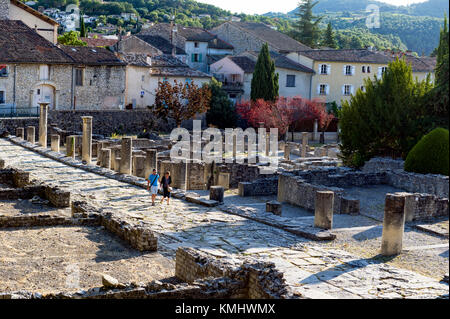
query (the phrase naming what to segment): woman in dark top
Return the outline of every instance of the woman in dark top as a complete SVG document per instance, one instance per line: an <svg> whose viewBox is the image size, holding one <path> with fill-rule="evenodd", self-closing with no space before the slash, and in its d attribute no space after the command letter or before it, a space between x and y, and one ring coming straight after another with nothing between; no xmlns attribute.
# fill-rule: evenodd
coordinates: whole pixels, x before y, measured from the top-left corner
<svg viewBox="0 0 450 319"><path fill-rule="evenodd" d="M168 170L165 174L161 179L160 183L163 190L163 197L161 201L161 205L166 197L167 199L167 204L170 205L170 200L171 192L172 190L170 186L172 182L171 178L170 173Z"/></svg>

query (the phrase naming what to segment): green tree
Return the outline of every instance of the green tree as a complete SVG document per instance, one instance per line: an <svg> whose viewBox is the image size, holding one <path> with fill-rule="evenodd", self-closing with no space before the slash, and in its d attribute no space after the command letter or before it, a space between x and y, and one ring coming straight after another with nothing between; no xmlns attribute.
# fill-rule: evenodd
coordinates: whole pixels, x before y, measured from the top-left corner
<svg viewBox="0 0 450 319"><path fill-rule="evenodd" d="M320 33L319 24L323 18L314 16L312 11L314 7L318 4L318 1L313 3L313 0L302 0L299 4L298 11L297 15L299 19L295 26L296 30L296 35L297 40L308 46L314 48L318 46L318 42L320 37Z"/></svg>
<svg viewBox="0 0 450 319"><path fill-rule="evenodd" d="M263 99L266 101L275 101L279 94L279 74L275 72L275 65L274 61L270 58L269 48L266 42L262 47L257 60L251 83L251 100L255 101L258 99Z"/></svg>
<svg viewBox="0 0 450 319"><path fill-rule="evenodd" d="M87 46L87 43L79 39L79 33L75 31L69 31L58 37L58 43L63 45L72 46Z"/></svg>
<svg viewBox="0 0 450 319"><path fill-rule="evenodd" d="M323 40L322 45L323 46L331 48L337 48L337 43L335 39L334 34L331 23L328 23L327 28L325 31Z"/></svg>
<svg viewBox="0 0 450 319"><path fill-rule="evenodd" d="M233 128L236 126L237 116L235 108L232 102L228 97L226 92L222 88L222 83L213 78L211 82L207 85L211 91L212 97L210 103L210 107L206 114L207 123L215 126L222 129L229 128Z"/></svg>
<svg viewBox="0 0 450 319"><path fill-rule="evenodd" d="M80 14L80 37L85 38L87 37L87 32L83 16L83 14Z"/></svg>
<svg viewBox="0 0 450 319"><path fill-rule="evenodd" d="M447 24L447 16L444 20L444 25L440 32L440 39L438 48L436 50L436 58L437 60L435 72L435 87L431 90L426 99L426 103L431 122L435 126L449 127L449 52L449 32Z"/></svg>
<svg viewBox="0 0 450 319"><path fill-rule="evenodd" d="M365 79L366 92L359 90L351 97L350 101L343 101L340 113L341 141L341 148L343 160L346 165L360 167L366 161L375 156L405 157L420 138L430 130L426 120L427 112L423 105L425 96L431 88L429 81L416 82L413 79L411 66L404 61L397 59L389 64L381 79Z"/></svg>

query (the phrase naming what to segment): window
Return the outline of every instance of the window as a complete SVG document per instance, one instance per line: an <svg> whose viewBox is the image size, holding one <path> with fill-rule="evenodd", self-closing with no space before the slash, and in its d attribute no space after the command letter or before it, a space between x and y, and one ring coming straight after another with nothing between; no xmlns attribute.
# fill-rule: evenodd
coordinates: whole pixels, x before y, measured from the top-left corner
<svg viewBox="0 0 450 319"><path fill-rule="evenodd" d="M324 64L320 65L320 74L325 75L329 74L329 69L328 65Z"/></svg>
<svg viewBox="0 0 450 319"><path fill-rule="evenodd" d="M295 75L287 75L286 83L286 87L295 87L295 83L296 77Z"/></svg>
<svg viewBox="0 0 450 319"><path fill-rule="evenodd" d="M145 75L142 75L141 77L141 81L144 82L145 82Z"/></svg>
<svg viewBox="0 0 450 319"><path fill-rule="evenodd" d="M366 67L364 66L362 66L362 73L366 73Z"/></svg>
<svg viewBox="0 0 450 319"><path fill-rule="evenodd" d="M385 73L387 71L387 67L382 67L381 70L382 73Z"/></svg>
<svg viewBox="0 0 450 319"><path fill-rule="evenodd" d="M40 65L39 68L39 79L42 80L49 80L50 69L49 65Z"/></svg>
<svg viewBox="0 0 450 319"><path fill-rule="evenodd" d="M328 85L326 84L320 84L319 87L319 95L327 95L329 91Z"/></svg>
<svg viewBox="0 0 450 319"><path fill-rule="evenodd" d="M192 62L202 62L202 54L198 54L194 53L196 54L192 54Z"/></svg>
<svg viewBox="0 0 450 319"><path fill-rule="evenodd" d="M348 96L352 94L353 94L353 86L351 85L344 85L343 88L343 92L342 92L344 96Z"/></svg>
<svg viewBox="0 0 450 319"><path fill-rule="evenodd" d="M9 71L8 66L4 65L0 65L0 77L8 77L9 73Z"/></svg>
<svg viewBox="0 0 450 319"><path fill-rule="evenodd" d="M363 92L367 91L366 90L364 85L360 87L361 91Z"/></svg>
<svg viewBox="0 0 450 319"><path fill-rule="evenodd" d="M354 67L350 65L346 65L345 67L344 65L344 74L348 76L354 75Z"/></svg>
<svg viewBox="0 0 450 319"><path fill-rule="evenodd" d="M371 67L369 66L367 66L367 73L371 73Z"/></svg>
<svg viewBox="0 0 450 319"><path fill-rule="evenodd" d="M76 68L75 71L75 85L78 86L83 86L84 84L84 69L80 68Z"/></svg>
<svg viewBox="0 0 450 319"><path fill-rule="evenodd" d="M195 48L199 48L199 43L198 42L194 42L194 46Z"/></svg>
<svg viewBox="0 0 450 319"><path fill-rule="evenodd" d="M5 104L6 102L6 96L5 91L0 91L0 104Z"/></svg>
<svg viewBox="0 0 450 319"><path fill-rule="evenodd" d="M186 78L185 81L187 84L191 84L192 80L191 78Z"/></svg>

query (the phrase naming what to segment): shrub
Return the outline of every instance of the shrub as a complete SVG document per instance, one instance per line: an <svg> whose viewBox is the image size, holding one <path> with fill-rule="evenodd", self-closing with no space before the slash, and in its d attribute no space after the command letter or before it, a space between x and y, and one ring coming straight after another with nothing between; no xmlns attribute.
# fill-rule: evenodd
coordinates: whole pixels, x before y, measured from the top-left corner
<svg viewBox="0 0 450 319"><path fill-rule="evenodd" d="M405 162L405 170L411 172L426 174L430 173L435 174L449 175L449 131L442 128L437 128L422 138L413 148L408 155Z"/></svg>

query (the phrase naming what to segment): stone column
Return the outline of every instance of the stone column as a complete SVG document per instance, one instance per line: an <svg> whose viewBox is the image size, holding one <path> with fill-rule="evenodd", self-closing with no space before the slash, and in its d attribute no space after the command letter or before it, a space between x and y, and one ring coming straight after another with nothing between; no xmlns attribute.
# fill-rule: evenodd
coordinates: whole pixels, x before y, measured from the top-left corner
<svg viewBox="0 0 450 319"><path fill-rule="evenodd" d="M270 135L268 132L266 135L266 143L265 154L268 158L270 155Z"/></svg>
<svg viewBox="0 0 450 319"><path fill-rule="evenodd" d="M158 158L156 149L147 149L146 152L145 162L144 177L146 178L152 173L153 169L158 169L157 166L157 160ZM164 174L164 172L160 172L160 174Z"/></svg>
<svg viewBox="0 0 450 319"><path fill-rule="evenodd" d="M213 200L223 203L224 199L224 188L221 186L211 186L210 189L210 200Z"/></svg>
<svg viewBox="0 0 450 319"><path fill-rule="evenodd" d="M51 137L51 150L55 152L59 152L60 150L60 136L57 134L52 134Z"/></svg>
<svg viewBox="0 0 450 319"><path fill-rule="evenodd" d="M405 201L405 220L406 222L410 222L414 220L415 216L415 213L417 205L416 197L415 195L410 193L406 193L405 195L404 193Z"/></svg>
<svg viewBox="0 0 450 319"><path fill-rule="evenodd" d="M318 227L324 229L332 229L333 221L334 192L330 191L317 191L315 199L315 216L314 223L315 227Z"/></svg>
<svg viewBox="0 0 450 319"><path fill-rule="evenodd" d="M302 140L301 153L301 157L306 157L307 152L308 142L309 133L305 132L302 132Z"/></svg>
<svg viewBox="0 0 450 319"><path fill-rule="evenodd" d="M47 147L47 129L48 109L49 103L42 103L44 102L40 103L40 109L39 130L39 144L43 147Z"/></svg>
<svg viewBox="0 0 450 319"><path fill-rule="evenodd" d="M276 201L268 201L270 202L266 202L266 212L269 212L275 214L273 215L281 216L282 214L282 205L280 202Z"/></svg>
<svg viewBox="0 0 450 319"><path fill-rule="evenodd" d="M28 126L27 129L27 141L33 144L35 144L35 127L33 126Z"/></svg>
<svg viewBox="0 0 450 319"><path fill-rule="evenodd" d="M318 139L318 120L316 119L314 120L313 133L313 141L317 141Z"/></svg>
<svg viewBox="0 0 450 319"><path fill-rule="evenodd" d="M103 149L101 150L102 154L102 161L101 166L105 168L110 169L111 167L111 149Z"/></svg>
<svg viewBox="0 0 450 319"><path fill-rule="evenodd" d="M24 128L22 127L18 127L20 128L16 128L16 136L22 139L22 140L25 139Z"/></svg>
<svg viewBox="0 0 450 319"><path fill-rule="evenodd" d="M386 194L385 209L384 215L382 237L381 254L384 256L390 256L400 254L402 250L403 239L405 219L405 197L398 194Z"/></svg>
<svg viewBox="0 0 450 319"><path fill-rule="evenodd" d="M76 156L76 137L75 135L71 135L66 137L66 156L74 159Z"/></svg>
<svg viewBox="0 0 450 319"><path fill-rule="evenodd" d="M121 152L120 173L122 174L126 174L131 175L132 171L131 172L132 160L132 138L130 137L123 137L121 143Z"/></svg>
<svg viewBox="0 0 450 319"><path fill-rule="evenodd" d="M82 140L82 160L86 165L90 165L92 160L92 116L82 116L83 127Z"/></svg>
<svg viewBox="0 0 450 319"><path fill-rule="evenodd" d="M290 157L291 147L290 143L286 142L284 148L284 159L286 160L290 160Z"/></svg>
<svg viewBox="0 0 450 319"><path fill-rule="evenodd" d="M139 177L145 177L145 162L146 156L140 155L134 155L132 158L132 175Z"/></svg>
<svg viewBox="0 0 450 319"><path fill-rule="evenodd" d="M237 137L234 133L233 135L233 162L236 162L237 148Z"/></svg>

